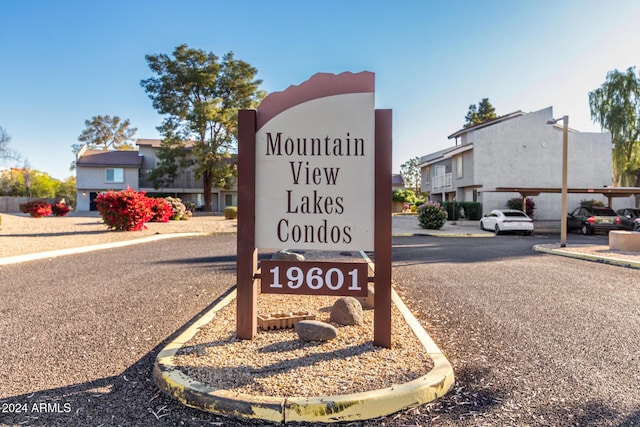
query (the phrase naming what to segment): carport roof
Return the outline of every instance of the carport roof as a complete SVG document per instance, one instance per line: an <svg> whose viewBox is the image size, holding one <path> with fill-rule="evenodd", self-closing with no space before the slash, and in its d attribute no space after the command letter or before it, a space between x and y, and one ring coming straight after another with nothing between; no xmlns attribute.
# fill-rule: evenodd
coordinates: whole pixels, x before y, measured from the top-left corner
<svg viewBox="0 0 640 427"><path fill-rule="evenodd" d="M594 193L612 197L629 197L640 193L640 187L605 187L601 188L568 188L567 193ZM486 188L478 189L478 192L516 192L528 196L536 196L542 193L561 193L563 188L539 187L495 187L493 188Z"/></svg>
<svg viewBox="0 0 640 427"><path fill-rule="evenodd" d="M628 197L640 194L640 187L603 187L601 188L567 188L567 193L592 194L601 194L607 197L609 206L611 206L611 200L615 197ZM562 193L562 188L542 187L496 187L492 188L483 188L476 190L479 192L513 192L520 193L523 197L536 196L542 193Z"/></svg>

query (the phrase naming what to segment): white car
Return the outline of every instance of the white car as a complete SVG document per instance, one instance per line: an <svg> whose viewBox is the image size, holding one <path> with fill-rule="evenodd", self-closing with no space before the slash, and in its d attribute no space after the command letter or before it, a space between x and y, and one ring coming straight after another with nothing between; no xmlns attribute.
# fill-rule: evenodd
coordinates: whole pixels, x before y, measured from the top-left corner
<svg viewBox="0 0 640 427"><path fill-rule="evenodd" d="M498 235L504 232L521 232L525 235L531 235L534 230L534 225L532 219L523 212L518 210L506 209L499 209L497 210L493 210L488 214L485 215L480 221L480 227L482 230L493 231Z"/></svg>

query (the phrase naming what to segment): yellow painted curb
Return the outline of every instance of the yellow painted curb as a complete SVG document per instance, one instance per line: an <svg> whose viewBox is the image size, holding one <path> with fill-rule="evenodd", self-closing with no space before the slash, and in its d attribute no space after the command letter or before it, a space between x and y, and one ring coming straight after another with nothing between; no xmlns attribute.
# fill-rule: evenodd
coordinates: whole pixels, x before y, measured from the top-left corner
<svg viewBox="0 0 640 427"><path fill-rule="evenodd" d="M407 383L373 391L349 394L308 398L299 397L281 398L247 395L211 388L190 378L175 367L173 359L178 350L198 332L201 327L215 318L215 313L236 298L235 288L200 319L184 331L180 336L170 343L158 354L153 370L153 378L158 387L187 406L218 414L241 418L260 419L279 423L296 422L331 422L363 420L385 416L411 407L432 401L444 395L453 387L455 380L452 366L392 288L392 299L434 363L434 367L428 374ZM373 263L362 251L362 255L373 268Z"/></svg>
<svg viewBox="0 0 640 427"><path fill-rule="evenodd" d="M278 422L283 422L282 408L283 404L282 399L232 393L223 389L214 389L189 377L175 367L173 358L181 347L185 344L205 325L215 318L216 312L223 308L236 298L236 290L234 289L225 296L208 312L161 350L156 358L152 373L154 381L159 388L175 398L186 406L214 413L244 418L255 418Z"/></svg>

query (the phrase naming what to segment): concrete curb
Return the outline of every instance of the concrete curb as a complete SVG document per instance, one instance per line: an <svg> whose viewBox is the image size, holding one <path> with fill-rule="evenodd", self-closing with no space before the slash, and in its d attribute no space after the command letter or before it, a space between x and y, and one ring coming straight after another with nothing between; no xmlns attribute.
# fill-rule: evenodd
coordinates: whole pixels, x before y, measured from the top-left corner
<svg viewBox="0 0 640 427"><path fill-rule="evenodd" d="M546 245L534 245L533 249L536 251L556 255L596 262L613 265L630 268L640 269L640 262L598 255L594 255L571 251L566 249L558 249L560 248L559 244L548 244Z"/></svg>
<svg viewBox="0 0 640 427"><path fill-rule="evenodd" d="M5 265L42 259L53 258L73 254L84 253L99 250L121 247L171 238L183 237L202 236L208 235L210 233L198 232L191 232L189 233L179 233L161 234L129 240L72 248L51 251L0 258L0 265Z"/></svg>
<svg viewBox="0 0 640 427"><path fill-rule="evenodd" d="M234 290L217 304L204 316L186 330L158 354L153 370L153 377L158 387L187 406L222 415L228 415L241 418L260 419L277 423L298 422L333 422L363 420L386 416L404 409L429 402L444 395L453 387L455 380L452 366L394 290L392 288L392 301L400 311L420 342L434 363L434 367L428 374L407 383L373 391L342 395L325 396L308 398L299 397L285 398L276 398L261 396L252 396L211 388L190 378L175 367L173 358L179 349L197 333L199 329L215 317L215 312L230 303L236 295ZM361 251L362 256L371 264L371 260Z"/></svg>

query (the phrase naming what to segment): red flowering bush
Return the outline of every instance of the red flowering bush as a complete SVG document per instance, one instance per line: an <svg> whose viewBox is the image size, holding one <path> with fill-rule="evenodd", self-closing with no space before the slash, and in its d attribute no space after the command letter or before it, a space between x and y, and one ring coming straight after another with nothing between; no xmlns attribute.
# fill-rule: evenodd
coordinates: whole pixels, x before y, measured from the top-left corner
<svg viewBox="0 0 640 427"><path fill-rule="evenodd" d="M24 213L28 213L31 217L38 218L51 215L52 211L51 205L47 202L43 200L35 200L37 201L32 201L20 205L20 210Z"/></svg>
<svg viewBox="0 0 640 427"><path fill-rule="evenodd" d="M137 192L128 187L127 189L116 192L112 190L98 195L95 200L96 206L105 224L109 229L113 229L117 231L134 231L146 229L144 223L149 221L153 218L154 214L151 208L151 204L150 199L145 196L145 192Z"/></svg>
<svg viewBox="0 0 640 427"><path fill-rule="evenodd" d="M54 216L65 216L70 210L69 206L65 203L59 202L52 205L51 204L51 209Z"/></svg>
<svg viewBox="0 0 640 427"><path fill-rule="evenodd" d="M149 200L150 208L153 213L153 216L150 221L153 222L169 222L170 219L172 219L174 213L173 210L172 205L163 198L150 198Z"/></svg>

